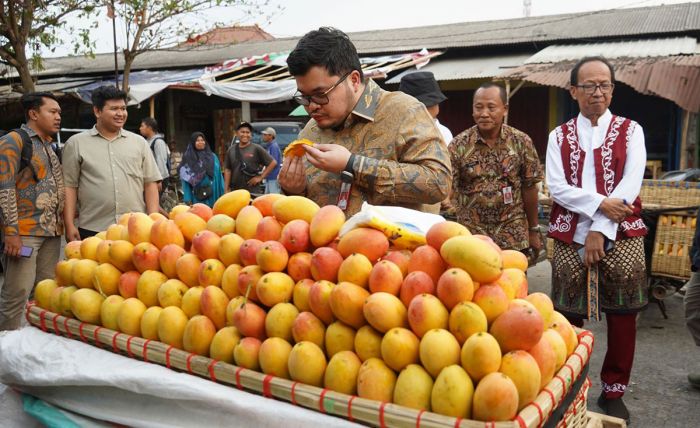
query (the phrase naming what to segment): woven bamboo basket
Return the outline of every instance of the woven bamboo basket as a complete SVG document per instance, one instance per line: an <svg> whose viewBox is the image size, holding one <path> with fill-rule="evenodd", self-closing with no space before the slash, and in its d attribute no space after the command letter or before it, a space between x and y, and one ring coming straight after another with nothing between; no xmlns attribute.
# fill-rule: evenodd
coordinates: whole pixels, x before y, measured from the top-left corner
<svg viewBox="0 0 700 428"><path fill-rule="evenodd" d="M577 329L579 345L550 383L541 391L534 402L523 408L513 421L492 423L455 418L424 411L420 411L389 403L360 398L260 373L180 350L160 342L129 335L62 316L39 307L32 301L27 306L25 315L29 323L47 332L88 343L112 352L153 363L249 391L316 411L372 426L407 428L411 427L436 428L454 427L471 428L491 427L496 428L531 428L543 426L570 427L586 427L587 390L591 385L587 376L588 364L594 343L594 337L590 331Z"/></svg>
<svg viewBox="0 0 700 428"><path fill-rule="evenodd" d="M660 216L657 226L653 249L651 268L652 275L659 276L666 276L679 279L687 279L691 276L689 252L694 238L695 229L693 225L695 214L670 214Z"/></svg>
<svg viewBox="0 0 700 428"><path fill-rule="evenodd" d="M687 207L700 205L700 183L694 182L676 181L648 180L644 180L640 192L640 197L644 207L665 207L669 208L678 207Z"/></svg>

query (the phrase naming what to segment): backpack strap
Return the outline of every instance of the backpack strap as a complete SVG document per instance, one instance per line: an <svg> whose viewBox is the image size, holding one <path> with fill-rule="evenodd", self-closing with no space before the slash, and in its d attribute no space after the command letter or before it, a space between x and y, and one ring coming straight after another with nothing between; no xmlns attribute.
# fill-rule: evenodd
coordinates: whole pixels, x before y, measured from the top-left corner
<svg viewBox="0 0 700 428"><path fill-rule="evenodd" d="M29 168L35 181L38 181L37 177L36 172L31 162L33 155L33 143L28 133L24 129L16 128L9 132L14 132L19 135L22 141L21 153L20 158L20 166L17 172L18 173L26 168Z"/></svg>

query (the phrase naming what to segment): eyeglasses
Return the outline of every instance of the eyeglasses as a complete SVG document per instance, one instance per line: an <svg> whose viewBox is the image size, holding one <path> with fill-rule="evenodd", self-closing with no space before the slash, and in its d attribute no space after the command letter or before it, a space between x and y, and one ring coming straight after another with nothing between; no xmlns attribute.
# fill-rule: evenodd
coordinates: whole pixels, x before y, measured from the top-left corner
<svg viewBox="0 0 700 428"><path fill-rule="evenodd" d="M322 93L318 94L310 95L304 95L298 92L292 97L296 102L303 106L308 106L312 102L318 105L324 105L329 103L328 94L332 91L346 79L352 72L352 70L344 75L334 84L328 89Z"/></svg>
<svg viewBox="0 0 700 428"><path fill-rule="evenodd" d="M594 94L598 88L602 94L606 94L611 93L615 85L612 83L604 82L606 83L597 84L589 83L578 85L575 87L582 89L585 94L590 95Z"/></svg>

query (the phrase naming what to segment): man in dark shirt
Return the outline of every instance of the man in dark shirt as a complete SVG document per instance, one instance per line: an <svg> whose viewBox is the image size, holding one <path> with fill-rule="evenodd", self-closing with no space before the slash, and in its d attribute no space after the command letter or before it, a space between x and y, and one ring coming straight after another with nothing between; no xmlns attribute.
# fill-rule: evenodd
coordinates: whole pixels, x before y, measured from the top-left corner
<svg viewBox="0 0 700 428"><path fill-rule="evenodd" d="M696 230L690 255L691 259L691 269L693 272L689 281L685 287L686 291L684 301L686 324L693 338L696 345L700 347L700 224L696 224ZM687 374L689 382L693 387L700 389L700 371Z"/></svg>
<svg viewBox="0 0 700 428"><path fill-rule="evenodd" d="M262 186L263 180L270 174L277 164L264 148L256 144L251 143L253 127L247 122L242 122L237 128L238 143L232 144L226 155L224 164L225 168L224 173L224 189L226 193L230 190L246 189L253 193L263 194L264 190Z"/></svg>

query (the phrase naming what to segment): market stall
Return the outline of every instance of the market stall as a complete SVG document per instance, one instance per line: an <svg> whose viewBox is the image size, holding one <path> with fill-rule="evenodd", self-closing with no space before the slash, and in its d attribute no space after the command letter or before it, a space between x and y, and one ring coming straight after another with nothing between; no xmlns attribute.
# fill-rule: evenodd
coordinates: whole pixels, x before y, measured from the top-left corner
<svg viewBox="0 0 700 428"><path fill-rule="evenodd" d="M355 423L385 427L478 427L486 423L504 427L587 426L588 361L593 350L593 335L586 330L575 330L543 293L527 294L527 260L521 252L500 249L487 237L473 236L460 224L405 208L364 205L361 212L348 219L336 205L321 207L301 196L264 195L252 200L247 190L225 194L212 208L201 205L175 207L170 217L129 212L101 235L70 243L56 269L56 278L39 282L25 312L30 327L0 336L0 382L71 412L100 421L136 426L210 426L237 425L349 426Z"/></svg>

